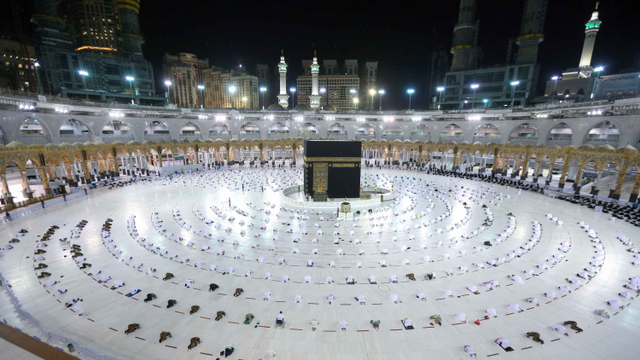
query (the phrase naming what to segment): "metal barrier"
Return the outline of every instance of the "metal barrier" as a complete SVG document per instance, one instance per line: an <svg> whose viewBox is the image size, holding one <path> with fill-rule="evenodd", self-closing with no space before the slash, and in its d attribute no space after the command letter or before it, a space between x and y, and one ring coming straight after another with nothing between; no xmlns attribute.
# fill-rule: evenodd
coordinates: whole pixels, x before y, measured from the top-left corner
<svg viewBox="0 0 640 360"><path fill-rule="evenodd" d="M39 200L33 205L21 208L17 208L13 210L9 209L4 209L1 211L6 212L7 210L11 211L10 214L12 220L43 210L42 206L36 205L41 201ZM84 191L77 190L73 193L61 196L45 201L45 208L61 204L69 200L75 199L86 195ZM0 219L0 224L10 221L3 215Z"/></svg>
<svg viewBox="0 0 640 360"><path fill-rule="evenodd" d="M338 208L343 201L328 201L324 202L302 201L291 199L288 195L299 193L302 186L301 185L297 185L286 188L282 191L282 196L283 202L289 205L302 207L323 208ZM377 205L381 204L381 196L372 196L372 198L368 200L358 200L348 199L352 207L363 206L368 206Z"/></svg>

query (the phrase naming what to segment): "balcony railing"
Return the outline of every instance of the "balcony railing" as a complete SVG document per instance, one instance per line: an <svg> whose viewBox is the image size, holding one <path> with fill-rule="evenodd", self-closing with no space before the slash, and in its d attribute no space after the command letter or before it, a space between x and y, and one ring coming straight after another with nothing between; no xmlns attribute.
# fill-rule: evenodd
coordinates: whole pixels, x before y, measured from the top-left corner
<svg viewBox="0 0 640 360"><path fill-rule="evenodd" d="M526 145L535 146L537 143L538 138L536 137L534 138L511 138L509 141L513 144Z"/></svg>
<svg viewBox="0 0 640 360"><path fill-rule="evenodd" d="M319 135L316 133L304 133L298 132L297 138L311 139L315 139L319 138Z"/></svg>
<svg viewBox="0 0 640 360"><path fill-rule="evenodd" d="M396 140L400 141L404 140L404 135L402 134L383 134L382 137L382 139L387 139L385 140L392 141Z"/></svg>
<svg viewBox="0 0 640 360"><path fill-rule="evenodd" d="M453 135L455 136L447 135L440 135L440 142L444 142L445 143L450 142L454 142L454 141L458 143L464 141L464 136L462 135Z"/></svg>
<svg viewBox="0 0 640 360"><path fill-rule="evenodd" d="M44 145L50 142L50 140L44 135L29 135L27 136L22 135L18 136L17 141L23 144L28 145L36 144L40 145Z"/></svg>
<svg viewBox="0 0 640 360"><path fill-rule="evenodd" d="M145 134L144 137L144 139L152 142L165 141L169 141L171 140L171 136L168 134Z"/></svg>
<svg viewBox="0 0 640 360"><path fill-rule="evenodd" d="M209 133L209 137L208 138L212 140L220 139L225 140L230 140L232 137L233 136L229 133Z"/></svg>
<svg viewBox="0 0 640 360"><path fill-rule="evenodd" d="M268 135L268 139L283 139L288 138L294 136L290 133L269 133Z"/></svg>
<svg viewBox="0 0 640 360"><path fill-rule="evenodd" d="M180 136L180 140L186 140L193 141L197 140L201 138L200 134L181 134Z"/></svg>
<svg viewBox="0 0 640 360"><path fill-rule="evenodd" d="M569 146L573 143L571 138L548 138L546 145L547 146L552 146L557 145L561 147Z"/></svg>
<svg viewBox="0 0 640 360"><path fill-rule="evenodd" d="M365 134L356 134L355 137L356 140L370 140L375 139L375 134L371 135Z"/></svg>
<svg viewBox="0 0 640 360"><path fill-rule="evenodd" d="M112 143L116 141L120 141L126 143L134 139L133 135L102 135L102 141L105 143Z"/></svg>
<svg viewBox="0 0 640 360"><path fill-rule="evenodd" d="M412 141L417 141L415 140L422 141L427 141L431 139L431 135L429 134L411 134L410 139Z"/></svg>
<svg viewBox="0 0 640 360"><path fill-rule="evenodd" d="M259 140L260 138L260 134L258 133L241 133L238 135L238 139L254 140L255 139Z"/></svg>

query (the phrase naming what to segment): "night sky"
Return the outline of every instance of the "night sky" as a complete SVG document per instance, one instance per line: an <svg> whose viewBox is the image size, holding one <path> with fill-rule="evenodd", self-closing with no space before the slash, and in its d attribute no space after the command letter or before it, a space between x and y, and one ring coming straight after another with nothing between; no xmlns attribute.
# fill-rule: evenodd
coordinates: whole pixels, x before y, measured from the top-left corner
<svg viewBox="0 0 640 360"><path fill-rule="evenodd" d="M189 52L210 60L211 64L229 69L240 63L254 73L257 61L272 66L278 61L280 49L284 49L289 64L288 87L294 84L295 76L301 72L301 59L311 58L315 47L320 60L354 58L363 61L379 61L379 87L386 90L384 102L385 109L407 107L406 88L414 87L413 105L417 108L426 108L429 102L425 95L429 55L436 49L450 49L454 24L457 20L459 0L441 1L303 1L190 1L142 0L140 19L146 43L143 47L146 58L154 64L159 90L162 83L161 66L163 53ZM549 0L544 41L540 46L541 78L546 79L578 64L584 38L584 23L588 21L596 1L572 0ZM640 69L640 39L634 14L640 13L640 2L605 1L600 4L600 18L603 23L596 42L593 65L606 65L606 74ZM508 39L519 35L524 1L502 0L479 0L477 16L480 20L479 44L484 49L484 65L505 64ZM1 25L4 32L11 32L10 12L3 12ZM27 19L31 10L27 0L16 0L24 6L23 17Z"/></svg>

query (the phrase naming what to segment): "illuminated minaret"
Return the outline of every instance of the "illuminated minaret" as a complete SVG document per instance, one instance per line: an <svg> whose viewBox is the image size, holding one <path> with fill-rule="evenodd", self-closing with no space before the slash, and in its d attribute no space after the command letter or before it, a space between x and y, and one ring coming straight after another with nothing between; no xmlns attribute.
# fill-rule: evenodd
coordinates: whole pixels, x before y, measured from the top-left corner
<svg viewBox="0 0 640 360"><path fill-rule="evenodd" d="M585 37L582 54L579 65L580 68L587 68L591 66L591 61L595 44L597 34L599 30L601 23L599 19L599 14L598 10L599 2L596 2L596 6L595 10L592 14L591 18L585 25Z"/></svg>
<svg viewBox="0 0 640 360"><path fill-rule="evenodd" d="M312 93L309 97L310 101L310 107L314 109L318 108L320 105L320 101L321 97L319 94L318 83L319 65L317 61L316 53L314 50L314 56L313 61L311 65L312 85Z"/></svg>
<svg viewBox="0 0 640 360"><path fill-rule="evenodd" d="M288 107L288 102L289 96L286 92L286 79L287 65L285 61L285 58L282 50L281 54L280 61L278 65L278 69L280 77L280 89L278 97L277 95L278 100L278 104L285 109Z"/></svg>

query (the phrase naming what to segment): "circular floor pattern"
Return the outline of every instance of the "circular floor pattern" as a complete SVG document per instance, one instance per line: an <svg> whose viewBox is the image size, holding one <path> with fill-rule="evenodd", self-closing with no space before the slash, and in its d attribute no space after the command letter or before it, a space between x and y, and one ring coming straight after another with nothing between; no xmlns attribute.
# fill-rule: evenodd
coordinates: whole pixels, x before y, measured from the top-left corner
<svg viewBox="0 0 640 360"><path fill-rule="evenodd" d="M608 215L539 194L490 183L397 170L363 170L363 182L393 189L398 197L370 209L354 207L354 220L336 221L334 211L286 208L280 191L302 182L301 170L240 170L236 169L177 176L113 189L99 189L82 198L0 226L3 247L22 229L29 230L0 257L0 270L23 307L47 330L107 357L122 359L215 359L229 344L235 347L230 359L267 359L271 349L279 359L462 359L468 344L479 358L492 357L519 359L635 359L637 354L629 344L637 339L638 315L633 303L640 280L632 242L639 231L628 223L609 221ZM2 315L7 323L35 336L43 336L33 324L18 319L9 301L3 301ZM507 339L513 351L507 352L495 339ZM130 324L140 324L133 334L124 334ZM577 332L565 321L575 321L584 332ZM533 342L530 332L537 332L544 343ZM74 298L82 299L82 305L64 306ZM275 326L280 311L285 318L284 326ZM194 336L201 340L195 348L187 350ZM160 343L161 332L171 332L171 337ZM51 228L50 241L40 241ZM254 315L250 324L244 324L247 314ZM608 318L593 311L606 310ZM404 326L408 318L413 329ZM127 296L135 288L141 292Z"/></svg>

